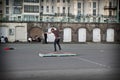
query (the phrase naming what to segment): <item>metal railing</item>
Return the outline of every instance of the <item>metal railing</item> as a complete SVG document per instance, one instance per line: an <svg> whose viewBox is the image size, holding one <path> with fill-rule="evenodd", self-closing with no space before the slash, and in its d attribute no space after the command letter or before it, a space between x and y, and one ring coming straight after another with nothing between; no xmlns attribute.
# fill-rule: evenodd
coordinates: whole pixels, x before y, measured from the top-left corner
<svg viewBox="0 0 120 80"><path fill-rule="evenodd" d="M6 17L0 18L0 21L3 22L7 21L7 22L11 21L16 22L31 22L29 21L34 22L82 22L80 23L84 22L82 23L87 22L91 22L104 23L109 22L118 23L117 18L116 16L109 16L103 15L99 16L101 15L97 16L87 16L89 15L83 16L84 15L80 16L76 16L72 15L68 16L63 16L61 13L61 16L58 16L57 14L55 15L50 15L52 16L47 15L46 17L46 15L42 15L42 16L29 19L27 19L23 17L20 18L18 17L9 18L9 19Z"/></svg>
<svg viewBox="0 0 120 80"><path fill-rule="evenodd" d="M108 9L112 10L116 10L117 8L117 6L104 6L104 10Z"/></svg>

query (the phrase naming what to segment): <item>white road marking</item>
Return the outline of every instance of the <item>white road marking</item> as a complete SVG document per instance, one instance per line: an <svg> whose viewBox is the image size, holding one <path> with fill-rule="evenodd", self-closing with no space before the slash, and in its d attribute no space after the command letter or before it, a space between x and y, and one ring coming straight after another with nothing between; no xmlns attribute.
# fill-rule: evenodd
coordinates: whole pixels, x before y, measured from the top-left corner
<svg viewBox="0 0 120 80"><path fill-rule="evenodd" d="M56 54L52 53L46 54L39 53L40 58L41 57L50 56L62 56L66 55L67 56L74 55L74 56L78 54ZM87 62L98 65L104 67L111 68L111 67L97 62L89 60L90 59L80 58L82 57L78 58L83 61Z"/></svg>
<svg viewBox="0 0 120 80"><path fill-rule="evenodd" d="M93 61L83 58L78 58L81 59L83 61L84 61L94 64L105 67L109 68L111 67L106 65Z"/></svg>
<svg viewBox="0 0 120 80"><path fill-rule="evenodd" d="M100 50L101 53L105 52L103 51L105 50Z"/></svg>
<svg viewBox="0 0 120 80"><path fill-rule="evenodd" d="M63 54L64 53L56 54L52 53L44 54L39 53L39 56L42 57L58 57L71 56L76 56L78 54L69 54L71 53L67 54L69 53Z"/></svg>

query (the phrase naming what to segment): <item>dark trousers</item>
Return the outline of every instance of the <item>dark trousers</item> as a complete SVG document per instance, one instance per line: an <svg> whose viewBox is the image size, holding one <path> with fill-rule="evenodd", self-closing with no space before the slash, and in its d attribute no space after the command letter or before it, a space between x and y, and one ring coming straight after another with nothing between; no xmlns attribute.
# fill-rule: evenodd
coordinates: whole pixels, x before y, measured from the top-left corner
<svg viewBox="0 0 120 80"><path fill-rule="evenodd" d="M61 47L59 43L60 41L60 39L55 39L54 44L54 50L57 51L56 45L58 45L60 51L61 49Z"/></svg>
<svg viewBox="0 0 120 80"><path fill-rule="evenodd" d="M47 44L47 38L45 38L44 41L45 44Z"/></svg>
<svg viewBox="0 0 120 80"><path fill-rule="evenodd" d="M47 34L44 34L44 43L47 44Z"/></svg>

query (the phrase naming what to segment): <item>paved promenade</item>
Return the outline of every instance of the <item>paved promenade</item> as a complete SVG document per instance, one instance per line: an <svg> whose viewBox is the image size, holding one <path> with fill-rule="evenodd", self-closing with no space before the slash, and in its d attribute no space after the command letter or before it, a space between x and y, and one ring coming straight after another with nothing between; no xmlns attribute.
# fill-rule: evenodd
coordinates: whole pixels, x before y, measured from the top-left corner
<svg viewBox="0 0 120 80"><path fill-rule="evenodd" d="M120 53L120 45L118 44L102 44L98 43L76 44L61 44L62 48L62 50L57 52L58 54L61 53L65 54L66 53L78 54L77 56L73 56L57 57L41 57L40 58L39 53L47 54L45 53L53 53L54 49L53 48L53 44L49 44L33 43L11 43L9 44L0 44L1 48L0 46L0 67L1 65L0 72L0 80L120 80L119 76L120 74L119 70L120 68L119 62L120 58L119 59ZM7 47L12 48L14 48L14 50L3 50Z"/></svg>

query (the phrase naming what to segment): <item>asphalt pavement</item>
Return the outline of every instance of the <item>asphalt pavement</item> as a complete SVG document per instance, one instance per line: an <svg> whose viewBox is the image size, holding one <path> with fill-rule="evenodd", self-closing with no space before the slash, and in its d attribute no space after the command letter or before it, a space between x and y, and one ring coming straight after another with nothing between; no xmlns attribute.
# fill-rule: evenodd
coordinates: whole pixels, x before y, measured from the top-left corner
<svg viewBox="0 0 120 80"><path fill-rule="evenodd" d="M58 51L54 54L78 54L75 56L65 56L59 57L61 56L55 57L56 56L50 57L41 57L40 58L39 53L45 54L49 54L54 53L53 43L48 44L36 43L9 43L7 44L0 44L0 67L1 65L0 72L0 80L120 80L120 76L119 78L120 72L119 58L120 54L120 45L118 44L109 44L93 43L79 44L81 43L75 44L61 44L62 48L62 50L60 51ZM5 48L13 48L10 50Z"/></svg>

